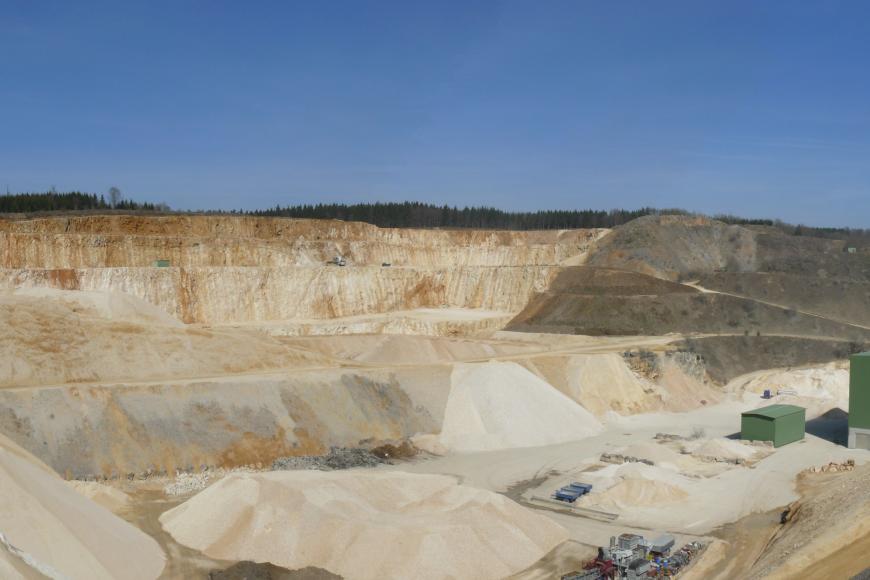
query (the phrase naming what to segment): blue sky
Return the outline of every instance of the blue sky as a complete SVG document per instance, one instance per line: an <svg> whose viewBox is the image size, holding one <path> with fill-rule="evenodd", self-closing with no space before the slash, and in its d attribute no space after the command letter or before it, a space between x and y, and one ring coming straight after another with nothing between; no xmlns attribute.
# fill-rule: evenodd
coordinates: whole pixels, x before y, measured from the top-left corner
<svg viewBox="0 0 870 580"><path fill-rule="evenodd" d="M250 208L324 201L419 200L456 205L483 204L515 209L657 206L785 219L812 225L870 226L870 3L765 1L475 2L45 2L0 0L0 187L14 191L68 189L103 192L113 184L135 199L167 202L177 208Z"/></svg>

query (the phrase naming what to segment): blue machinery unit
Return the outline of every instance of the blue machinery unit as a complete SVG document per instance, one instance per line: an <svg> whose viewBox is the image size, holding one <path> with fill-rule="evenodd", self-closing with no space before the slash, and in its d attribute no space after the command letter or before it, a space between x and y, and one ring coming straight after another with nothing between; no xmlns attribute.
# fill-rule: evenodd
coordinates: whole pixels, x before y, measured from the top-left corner
<svg viewBox="0 0 870 580"><path fill-rule="evenodd" d="M555 492L552 497L557 500L569 503L573 503L580 497L591 491L593 485L575 482L574 482L561 488Z"/></svg>

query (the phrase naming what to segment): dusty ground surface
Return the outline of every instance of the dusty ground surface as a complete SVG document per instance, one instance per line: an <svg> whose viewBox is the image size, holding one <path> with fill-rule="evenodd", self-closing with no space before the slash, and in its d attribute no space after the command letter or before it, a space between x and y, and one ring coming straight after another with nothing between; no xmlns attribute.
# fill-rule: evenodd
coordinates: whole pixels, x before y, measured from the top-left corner
<svg viewBox="0 0 870 580"><path fill-rule="evenodd" d="M849 388L845 358L866 346L866 285L870 283L868 255L845 253L841 241L793 238L771 229L728 226L702 218L651 216L610 231L501 232L392 230L345 222L191 216L90 216L0 221L0 433L74 482L62 486L89 510L107 508L153 538L168 557L162 578L333 578L325 569L332 540L324 539L304 561L255 563L241 542L240 536L288 540L298 533L330 539L329 518L313 518L301 529L271 531L252 522L245 534L228 533L217 548L235 550L228 560L216 560L177 542L160 524L160 517L231 479L264 477L277 458L294 467L318 467L322 462L293 458L323 455L336 446L364 455L379 449L407 450L388 464L346 473L444 476L505 503L517 523L534 515L565 531L567 539L509 571L516 578L547 578L575 569L615 534L673 532L679 541L714 541L685 577L843 577L866 567L867 452L843 449ZM776 451L736 441L740 411L759 406L763 389L807 409L807 438ZM422 536L418 545L391 554L397 570L414 559L418 577L438 578L438 536ZM594 483L594 491L573 507L551 502L550 493L571 480ZM199 546L216 514L206 507L191 512L189 545ZM0 552L0 571L26 578L39 576L6 546ZM852 459L858 466L854 473L798 475L805 469ZM784 505L802 500L801 515L782 527L777 521ZM245 495L228 485L226 514ZM427 523L428 499L419 501L420 529ZM357 577L352 558L341 563L346 577ZM298 508L317 491L301 487ZM346 257L347 267L326 264L337 254ZM370 491L361 491L354 506L373 500ZM170 268L151 267L157 259L169 259Z"/></svg>

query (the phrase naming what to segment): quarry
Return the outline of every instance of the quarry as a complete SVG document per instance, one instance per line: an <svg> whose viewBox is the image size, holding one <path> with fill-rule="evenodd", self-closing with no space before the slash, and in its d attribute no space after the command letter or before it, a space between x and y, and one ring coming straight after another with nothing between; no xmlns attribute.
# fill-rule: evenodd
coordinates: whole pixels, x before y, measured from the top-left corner
<svg viewBox="0 0 870 580"><path fill-rule="evenodd" d="M548 578L849 578L870 567L869 376L865 352L870 348L870 252L847 250L846 241L789 235L774 227L730 225L700 216L649 215L612 229L518 231L381 228L357 222L241 216L102 213L0 219L0 577L14 579L295 578L543 579ZM796 409L802 418L787 424L745 427L740 417L782 418Z"/></svg>

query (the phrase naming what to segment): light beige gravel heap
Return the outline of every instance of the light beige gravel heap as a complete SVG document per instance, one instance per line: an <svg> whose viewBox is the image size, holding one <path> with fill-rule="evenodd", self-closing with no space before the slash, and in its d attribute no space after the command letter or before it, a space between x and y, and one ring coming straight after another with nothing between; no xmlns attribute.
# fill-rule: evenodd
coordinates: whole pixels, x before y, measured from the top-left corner
<svg viewBox="0 0 870 580"><path fill-rule="evenodd" d="M451 377L451 388L448 398L441 432L434 442L431 437L418 438L415 443L432 451L470 452L552 445L585 438L599 433L602 429L600 422L586 409L525 368L514 362L456 364Z"/></svg>
<svg viewBox="0 0 870 580"><path fill-rule="evenodd" d="M159 577L165 563L165 558L159 546L153 539L100 506L77 493L44 464L4 437L0 436L0 533L2 537L0 571L11 574L13 578L47 577L88 580L111 579L150 580Z"/></svg>
<svg viewBox="0 0 870 580"><path fill-rule="evenodd" d="M268 562L291 569L315 566L351 579L418 578L474 578L480 580L502 578L527 568L567 538L567 532L559 525L493 492L461 485L449 476L353 470L337 472L276 472L230 475L159 518L164 528L179 542L217 559Z"/></svg>

